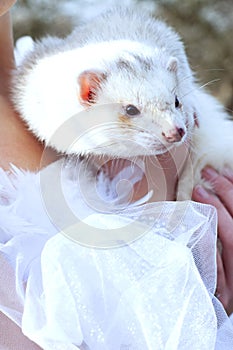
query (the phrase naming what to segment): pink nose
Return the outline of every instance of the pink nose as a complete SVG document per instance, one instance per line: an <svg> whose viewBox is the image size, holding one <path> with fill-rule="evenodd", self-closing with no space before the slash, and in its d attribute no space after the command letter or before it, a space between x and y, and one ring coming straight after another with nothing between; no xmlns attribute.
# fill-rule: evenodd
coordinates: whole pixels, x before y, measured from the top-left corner
<svg viewBox="0 0 233 350"><path fill-rule="evenodd" d="M170 143L177 142L181 141L183 137L185 134L185 130L182 128L174 127L176 128L172 129L165 133L166 132L162 132L162 136L164 137L166 141Z"/></svg>

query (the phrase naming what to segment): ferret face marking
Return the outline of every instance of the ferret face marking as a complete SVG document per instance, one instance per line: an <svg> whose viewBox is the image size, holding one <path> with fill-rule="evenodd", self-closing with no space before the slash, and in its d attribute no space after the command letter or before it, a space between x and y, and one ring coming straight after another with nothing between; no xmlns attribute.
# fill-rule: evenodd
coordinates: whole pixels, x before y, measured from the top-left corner
<svg viewBox="0 0 233 350"><path fill-rule="evenodd" d="M119 109L113 119L118 123L114 123L112 133L109 129L109 146L105 141L105 146L101 148L101 152L112 156L116 155L117 148L119 157L125 154L119 154L121 148L117 145L123 142L128 145L128 156L159 154L164 153L172 147L177 146L184 142L187 137L189 131L187 127L187 116L177 95L177 79L178 61L175 57L170 57L161 65L161 59L153 61L153 57L145 57L132 53L132 61L120 57L110 71L98 71L95 70L82 72L78 79L79 83L79 95L84 106L90 106L119 103ZM92 149L92 153L99 153L98 147Z"/></svg>

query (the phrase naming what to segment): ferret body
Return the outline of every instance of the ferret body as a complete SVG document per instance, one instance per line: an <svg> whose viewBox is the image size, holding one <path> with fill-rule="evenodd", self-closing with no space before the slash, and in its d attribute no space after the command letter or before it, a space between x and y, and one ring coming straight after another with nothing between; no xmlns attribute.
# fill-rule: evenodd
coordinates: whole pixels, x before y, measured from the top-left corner
<svg viewBox="0 0 233 350"><path fill-rule="evenodd" d="M178 35L164 23L144 14L120 8L105 13L92 22L78 28L65 39L47 38L36 44L34 49L25 59L14 75L13 82L13 102L32 132L40 139L60 152L86 156L90 154L104 154L113 157L131 157L161 154L184 143L189 144L192 169L187 165L179 179L177 199L190 199L193 185L201 182L201 169L207 164L221 170L225 164L233 167L233 154L231 150L233 143L233 125L222 107L216 100L199 88L195 81L187 60L183 45ZM80 112L94 110L98 106L113 106L109 118L112 126L104 127L104 123L98 132L91 132L90 136L74 143L67 149L62 141L53 137L54 133L74 115ZM77 131L79 127L77 118Z"/></svg>

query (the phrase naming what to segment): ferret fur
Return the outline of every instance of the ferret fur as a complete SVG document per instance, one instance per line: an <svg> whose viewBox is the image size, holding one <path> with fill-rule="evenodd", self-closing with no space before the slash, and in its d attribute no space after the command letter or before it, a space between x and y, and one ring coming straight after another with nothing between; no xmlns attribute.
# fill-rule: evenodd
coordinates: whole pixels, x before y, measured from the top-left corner
<svg viewBox="0 0 233 350"><path fill-rule="evenodd" d="M97 154L105 154L111 157L132 157L144 155L158 155L185 142L190 148L191 168L188 164L179 179L177 199L189 199L194 185L201 182L201 170L207 163L221 171L224 165L233 166L233 125L223 107L212 97L199 87L189 66L181 39L174 31L163 22L143 13L133 10L119 8L109 11L88 23L75 29L71 35L64 39L49 37L36 44L33 51L28 55L13 76L13 103L30 129L37 137L60 152L80 155ZM113 106L109 120L111 125L104 123L90 132L89 136L72 144L68 149L61 140L53 137L57 130L67 123L77 113L91 110L104 105ZM139 113L135 115L126 114L128 105L134 105ZM79 130L79 121L85 124L85 114L81 114L76 126Z"/></svg>

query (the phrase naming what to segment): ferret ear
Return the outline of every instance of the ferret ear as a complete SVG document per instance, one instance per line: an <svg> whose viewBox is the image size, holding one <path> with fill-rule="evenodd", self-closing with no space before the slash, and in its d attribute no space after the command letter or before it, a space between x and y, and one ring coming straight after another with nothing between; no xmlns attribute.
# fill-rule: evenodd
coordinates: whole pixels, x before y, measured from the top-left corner
<svg viewBox="0 0 233 350"><path fill-rule="evenodd" d="M101 84L106 77L106 74L102 72L93 70L86 70L88 71L84 71L79 75L78 79L79 87L79 97L81 101L81 103L86 104L92 104L96 102L97 93L101 86Z"/></svg>
<svg viewBox="0 0 233 350"><path fill-rule="evenodd" d="M170 72L175 72L176 74L178 67L178 59L175 57L170 57L167 63L167 67L166 65L167 70L172 71Z"/></svg>

